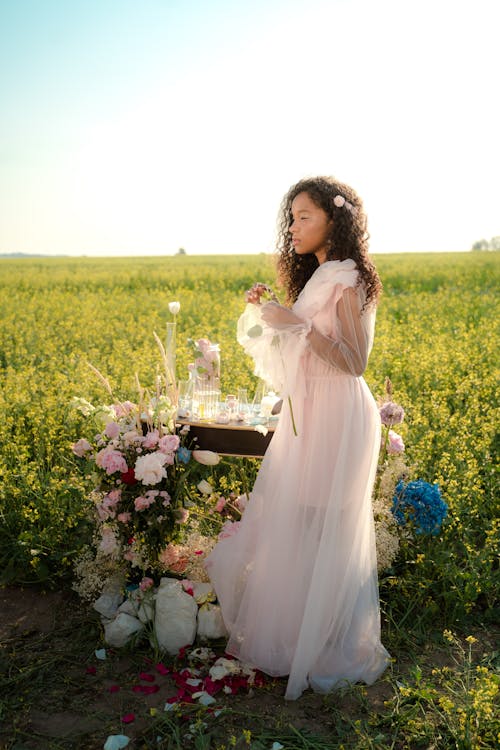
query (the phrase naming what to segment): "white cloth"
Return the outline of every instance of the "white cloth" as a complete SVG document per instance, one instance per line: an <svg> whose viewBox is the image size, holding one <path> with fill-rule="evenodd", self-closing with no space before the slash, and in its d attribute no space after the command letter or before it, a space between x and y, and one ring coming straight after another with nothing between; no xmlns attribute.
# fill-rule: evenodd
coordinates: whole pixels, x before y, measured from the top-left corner
<svg viewBox="0 0 500 750"><path fill-rule="evenodd" d="M238 532L219 541L207 560L207 569L220 603L229 638L227 652L273 676L289 675L285 698L297 699L308 686L321 693L352 681L374 682L387 666L389 656L381 644L376 555L371 496L380 442L380 421L376 404L363 378L359 374L372 346L375 314L373 305L360 314L365 297L363 287L356 287L357 273L353 260L325 262L315 271L292 309L305 322L278 332L263 325L261 335L248 335L244 313L238 327L238 339L253 356L258 374L291 398L299 435L293 435L290 413L284 404L276 432L263 460Z"/></svg>

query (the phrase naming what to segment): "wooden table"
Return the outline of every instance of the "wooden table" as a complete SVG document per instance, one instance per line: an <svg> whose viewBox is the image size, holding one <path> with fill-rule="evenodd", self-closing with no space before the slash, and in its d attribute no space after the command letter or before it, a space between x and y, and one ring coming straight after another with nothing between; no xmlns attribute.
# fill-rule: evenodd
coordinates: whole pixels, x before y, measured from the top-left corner
<svg viewBox="0 0 500 750"><path fill-rule="evenodd" d="M276 425L275 420L264 426L269 430L266 436L254 429L256 425L251 425L240 422L231 422L227 424L205 421L192 421L187 418L178 418L175 423L190 426L189 436L191 439L196 438L199 449L211 450L223 455L262 458L273 436Z"/></svg>

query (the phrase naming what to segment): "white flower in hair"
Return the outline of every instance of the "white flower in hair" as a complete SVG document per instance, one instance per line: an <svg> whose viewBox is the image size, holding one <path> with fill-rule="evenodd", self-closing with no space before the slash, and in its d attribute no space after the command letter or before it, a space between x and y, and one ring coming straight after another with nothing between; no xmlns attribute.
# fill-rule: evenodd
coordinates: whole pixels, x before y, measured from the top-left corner
<svg viewBox="0 0 500 750"><path fill-rule="evenodd" d="M338 194L333 198L334 205L340 208L341 207L346 203L345 199L342 195Z"/></svg>

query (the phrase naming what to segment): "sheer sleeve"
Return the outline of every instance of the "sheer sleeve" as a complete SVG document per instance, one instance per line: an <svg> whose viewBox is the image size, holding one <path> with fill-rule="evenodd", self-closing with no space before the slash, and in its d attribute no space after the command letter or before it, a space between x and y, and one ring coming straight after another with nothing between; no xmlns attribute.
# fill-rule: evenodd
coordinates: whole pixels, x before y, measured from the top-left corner
<svg viewBox="0 0 500 750"><path fill-rule="evenodd" d="M366 368L373 337L370 327L363 318L371 312L361 313L362 302L358 289L346 286L336 304L336 330L332 337L323 334L313 325L308 333L307 338L311 351L324 362L346 373L356 376L361 376Z"/></svg>

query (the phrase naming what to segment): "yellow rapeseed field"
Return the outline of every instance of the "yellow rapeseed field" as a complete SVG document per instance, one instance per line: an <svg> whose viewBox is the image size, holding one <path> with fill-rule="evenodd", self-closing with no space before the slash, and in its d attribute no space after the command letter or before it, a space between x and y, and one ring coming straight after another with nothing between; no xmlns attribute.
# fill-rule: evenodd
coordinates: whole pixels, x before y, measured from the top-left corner
<svg viewBox="0 0 500 750"><path fill-rule="evenodd" d="M101 384L88 366L88 361L106 375L119 399L134 398L135 373L145 387L152 383L160 361L153 331L163 337L170 301L179 300L177 363L177 377L186 377L191 354L186 339L205 337L221 345L222 389L226 394L239 387L255 388L251 364L235 340L235 323L244 306L243 292L256 281L274 284L273 259L264 255L248 256L188 256L102 259L40 258L0 261L0 514L0 555L3 581L56 580L70 573L73 558L89 532L83 509L86 490L75 467L70 444L80 436L80 418L68 408L72 396L83 396L94 402L107 401ZM491 613L498 588L496 555L498 543L495 432L497 420L498 353L498 299L496 295L500 267L498 253L386 255L375 258L385 288L378 314L376 341L365 378L376 397L383 397L386 376L394 383L394 398L405 408L406 418L401 427L412 477L438 483L449 508L449 517L439 537L408 543L381 589L394 600L391 606L408 618L413 610L453 617L478 609Z"/></svg>

